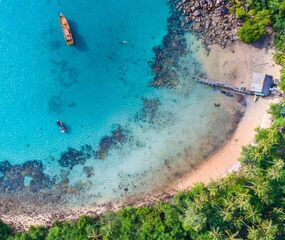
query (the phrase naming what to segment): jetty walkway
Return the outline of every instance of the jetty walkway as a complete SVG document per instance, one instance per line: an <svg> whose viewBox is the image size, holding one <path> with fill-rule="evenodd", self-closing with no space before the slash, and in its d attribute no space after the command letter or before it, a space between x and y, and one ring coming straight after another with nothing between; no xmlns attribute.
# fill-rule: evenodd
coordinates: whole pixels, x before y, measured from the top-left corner
<svg viewBox="0 0 285 240"><path fill-rule="evenodd" d="M230 86L232 85L227 84L223 82L219 82L196 76L194 76L194 81L203 84L213 87L223 89L234 92L241 94L248 95L255 95L255 92L247 89L244 87L239 87L241 88Z"/></svg>

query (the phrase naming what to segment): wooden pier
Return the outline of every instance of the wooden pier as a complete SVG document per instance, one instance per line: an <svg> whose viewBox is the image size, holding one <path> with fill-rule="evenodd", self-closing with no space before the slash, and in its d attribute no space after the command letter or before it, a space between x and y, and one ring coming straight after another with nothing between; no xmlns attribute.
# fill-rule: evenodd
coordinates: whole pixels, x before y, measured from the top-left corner
<svg viewBox="0 0 285 240"><path fill-rule="evenodd" d="M245 87L237 88L239 87L234 87L230 85L223 82L219 82L203 78L195 76L194 75L195 80L193 81L203 84L216 88L223 89L233 92L246 95L255 95L255 92L247 89Z"/></svg>

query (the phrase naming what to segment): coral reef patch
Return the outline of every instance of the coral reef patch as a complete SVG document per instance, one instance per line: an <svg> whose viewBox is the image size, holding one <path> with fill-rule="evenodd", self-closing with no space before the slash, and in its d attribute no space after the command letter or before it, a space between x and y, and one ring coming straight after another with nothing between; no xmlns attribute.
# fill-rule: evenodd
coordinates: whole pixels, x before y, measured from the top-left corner
<svg viewBox="0 0 285 240"><path fill-rule="evenodd" d="M106 136L102 138L99 144L98 150L96 152L96 157L101 160L103 160L107 157L108 153L113 147L123 143L127 140L127 134L125 130L123 130L121 126L117 126L110 136Z"/></svg>
<svg viewBox="0 0 285 240"><path fill-rule="evenodd" d="M154 76L151 82L150 81L150 86L158 88L161 87L166 87L170 88L174 87L179 83L176 71L174 70L178 67L177 62L178 57L184 54L186 49L187 45L184 35L185 31L181 26L181 15L174 7L172 2L170 2L172 12L171 16L167 20L168 24L167 25L168 29L167 34L163 39L163 43L159 46L154 48L153 49L155 55L151 64L151 66Z"/></svg>
<svg viewBox="0 0 285 240"><path fill-rule="evenodd" d="M21 165L13 165L6 161L0 162L0 192L18 192L24 190L28 190L31 192L37 192L48 189L53 185L54 181L47 175L43 173L43 164L39 161L35 160L33 161L28 161Z"/></svg>
<svg viewBox="0 0 285 240"><path fill-rule="evenodd" d="M91 145L85 144L87 145L82 146L80 150L78 150L74 148L69 147L66 151L62 153L60 158L58 161L59 165L63 167L68 168L72 171L73 167L80 164L80 165L84 165L87 159L94 157L94 151Z"/></svg>

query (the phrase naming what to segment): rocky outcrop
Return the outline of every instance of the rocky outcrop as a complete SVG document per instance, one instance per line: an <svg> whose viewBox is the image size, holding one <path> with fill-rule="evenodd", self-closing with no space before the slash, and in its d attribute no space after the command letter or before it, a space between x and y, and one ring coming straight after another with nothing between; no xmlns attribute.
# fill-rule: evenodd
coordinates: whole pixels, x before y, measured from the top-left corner
<svg viewBox="0 0 285 240"><path fill-rule="evenodd" d="M150 82L150 86L157 88L164 87L171 88L177 86L179 83L176 69L179 67L177 61L185 52L187 48L187 43L184 37L185 29L182 29L181 25L181 13L177 11L176 6L176 2L169 1L172 12L170 16L167 21L167 33L164 37L161 45L154 48L153 49L155 56L151 64L151 68L153 72L154 76L152 81Z"/></svg>
<svg viewBox="0 0 285 240"><path fill-rule="evenodd" d="M161 45L153 49L155 56L151 63L151 67L154 75L153 79L150 83L151 87L159 88L161 87L172 88L179 85L179 78L176 70L179 69L178 59L187 52L187 42L185 38L185 32L195 32L201 38L204 45L217 44L224 48L230 45L237 37L236 32L241 23L230 11L232 4L231 0L169 0L170 8L172 13L168 20L168 32Z"/></svg>
<svg viewBox="0 0 285 240"><path fill-rule="evenodd" d="M180 0L182 1L176 5L178 11L182 13L183 17L182 23L182 28L186 30L201 33L203 43L207 45L212 44L218 44L222 47L226 47L230 45L236 38L236 33L237 29L241 24L235 16L235 15L230 12L230 7L232 6L232 2L227 0Z"/></svg>

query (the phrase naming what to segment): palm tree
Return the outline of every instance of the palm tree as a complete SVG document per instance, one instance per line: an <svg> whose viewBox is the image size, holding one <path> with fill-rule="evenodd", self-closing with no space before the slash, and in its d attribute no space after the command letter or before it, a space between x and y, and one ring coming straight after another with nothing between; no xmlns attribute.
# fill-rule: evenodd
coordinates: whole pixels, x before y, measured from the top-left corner
<svg viewBox="0 0 285 240"><path fill-rule="evenodd" d="M238 229L240 230L241 229L243 224L247 225L243 220L243 218L242 217L238 217L234 219L233 218L233 222L232 220L234 226Z"/></svg>
<svg viewBox="0 0 285 240"><path fill-rule="evenodd" d="M250 186L250 187L260 199L263 202L267 204L269 204L270 200L268 193L269 186L268 182L260 178L255 178L257 179L253 182L251 182L252 186Z"/></svg>
<svg viewBox="0 0 285 240"><path fill-rule="evenodd" d="M273 161L273 166L267 170L267 177L270 179L277 180L281 177L282 171L284 167L284 161L280 159L276 160Z"/></svg>
<svg viewBox="0 0 285 240"><path fill-rule="evenodd" d="M250 196L248 193L248 190L247 190L244 192L239 193L237 197L233 197L235 198L235 202L234 202L238 208L242 209L243 210L247 210L250 206L249 200Z"/></svg>
<svg viewBox="0 0 285 240"><path fill-rule="evenodd" d="M216 205L220 210L221 215L224 221L226 221L230 222L233 218L234 217L233 215L236 208L236 207L234 203L234 197L228 197L224 199L223 198L223 203L224 207L222 208L217 205Z"/></svg>
<svg viewBox="0 0 285 240"><path fill-rule="evenodd" d="M209 202L208 199L208 194L205 192L204 192L200 194L194 199L195 207L200 210L204 208L202 207L206 206L204 205Z"/></svg>
<svg viewBox="0 0 285 240"><path fill-rule="evenodd" d="M279 208L275 207L274 209L273 207L273 212L274 216L279 220L277 221L284 222L285 222L285 214L282 208Z"/></svg>
<svg viewBox="0 0 285 240"><path fill-rule="evenodd" d="M260 224L259 224L258 228L262 233L264 237L265 240L267 240L276 239L276 235L278 231L278 229L276 225L273 225L272 220L265 220Z"/></svg>
<svg viewBox="0 0 285 240"><path fill-rule="evenodd" d="M209 237L213 240L219 240L224 239L224 235L223 235L222 231L220 231L219 227L215 228L212 228L208 233Z"/></svg>
<svg viewBox="0 0 285 240"><path fill-rule="evenodd" d="M208 186L209 194L211 198L212 196L212 198L216 196L217 195L219 191L219 187L217 183L213 182L211 182Z"/></svg>
<svg viewBox="0 0 285 240"><path fill-rule="evenodd" d="M223 203L225 204L223 204L226 208L233 209L235 208L234 204L234 200L235 200L233 196L229 197L228 197L224 199L223 198Z"/></svg>
<svg viewBox="0 0 285 240"><path fill-rule="evenodd" d="M96 229L93 229L89 231L88 235L88 239L93 240L98 240L100 238L101 234L98 233Z"/></svg>
<svg viewBox="0 0 285 240"><path fill-rule="evenodd" d="M262 152L262 148L259 146L257 146L253 148L250 154L250 159L254 162L260 162L260 159L261 161L263 157L261 153Z"/></svg>
<svg viewBox="0 0 285 240"><path fill-rule="evenodd" d="M259 175L260 175L263 170L255 166L254 164L250 163L248 164L246 164L243 169L243 173L244 172L246 177L253 178Z"/></svg>
<svg viewBox="0 0 285 240"><path fill-rule="evenodd" d="M187 210L185 211L185 215L183 221L182 219L183 228L187 230L192 230L198 233L200 231L204 228L206 224L206 220L207 220L205 215L195 207L193 203L191 204L189 204Z"/></svg>
<svg viewBox="0 0 285 240"><path fill-rule="evenodd" d="M105 238L109 239L114 233L113 223L115 220L116 219L114 213L111 213L107 214L105 219L104 224L101 228L101 236L102 234Z"/></svg>
<svg viewBox="0 0 285 240"><path fill-rule="evenodd" d="M221 210L221 215L224 221L228 221L229 222L233 220L233 211L231 209L227 208Z"/></svg>
<svg viewBox="0 0 285 240"><path fill-rule="evenodd" d="M230 230L225 230L225 231L227 238L225 239L230 240L242 240L242 239L237 237L239 233L240 232L236 232L234 233Z"/></svg>
<svg viewBox="0 0 285 240"><path fill-rule="evenodd" d="M278 129L271 129L270 131L266 131L266 133L261 139L261 134L258 134L257 137L259 137L258 142L259 146L262 148L262 152L265 153L271 152L270 151L274 145L278 144ZM260 130L259 133L262 133L260 132L264 130Z"/></svg>
<svg viewBox="0 0 285 240"><path fill-rule="evenodd" d="M260 240L262 237L262 233L256 228L252 226L251 226L247 228L248 233L247 238L250 240Z"/></svg>
<svg viewBox="0 0 285 240"><path fill-rule="evenodd" d="M245 215L246 219L249 219L247 220L254 222L252 223L257 223L261 221L261 216L260 211L256 210L258 209L255 209L251 204L247 210L246 210Z"/></svg>

